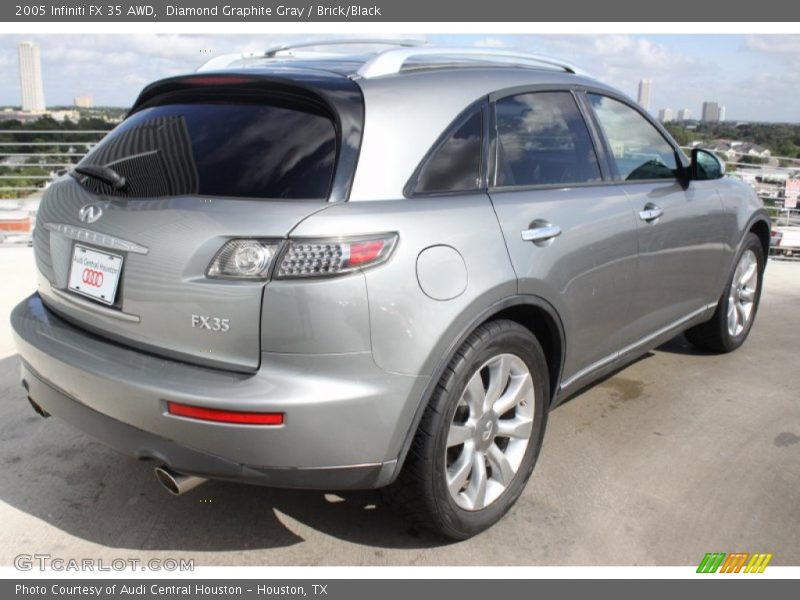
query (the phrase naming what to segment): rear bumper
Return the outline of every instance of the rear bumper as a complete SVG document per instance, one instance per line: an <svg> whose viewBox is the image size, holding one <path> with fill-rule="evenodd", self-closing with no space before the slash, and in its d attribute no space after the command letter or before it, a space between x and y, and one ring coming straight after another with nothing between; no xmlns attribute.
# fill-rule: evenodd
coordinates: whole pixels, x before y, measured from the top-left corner
<svg viewBox="0 0 800 600"><path fill-rule="evenodd" d="M376 367L370 353L329 355L263 354L261 369L252 375L210 369L161 358L110 342L77 328L48 310L36 293L16 307L10 317L22 363L22 376L31 398L45 410L128 455L158 460L178 471L212 478L227 479L273 486L318 489L366 489L388 484L394 477L399 454L428 378L391 374ZM167 414L167 401L235 411L284 412L286 421L280 426L243 425L200 421Z"/></svg>

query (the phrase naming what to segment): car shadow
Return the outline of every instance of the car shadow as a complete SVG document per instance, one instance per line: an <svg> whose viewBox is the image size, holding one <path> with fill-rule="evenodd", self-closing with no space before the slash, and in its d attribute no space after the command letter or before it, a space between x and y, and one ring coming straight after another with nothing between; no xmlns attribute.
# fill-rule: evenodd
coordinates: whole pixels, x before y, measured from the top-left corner
<svg viewBox="0 0 800 600"><path fill-rule="evenodd" d="M686 338L684 334L679 334L667 342L656 348L656 351L674 354L678 354L692 356L704 356L713 355L713 353L706 351L695 346Z"/></svg>
<svg viewBox="0 0 800 600"><path fill-rule="evenodd" d="M681 333L654 349L646 352L627 363L616 368L609 373L604 375L598 379L578 388L560 401L559 406L564 405L582 396L588 391L603 384L617 376L633 365L646 360L656 357L659 352L692 356L712 356L712 353L699 349L689 342L683 333Z"/></svg>
<svg viewBox="0 0 800 600"><path fill-rule="evenodd" d="M152 471L156 464L122 456L55 418L44 419L33 412L19 383L19 357L0 359L0 500L16 509L76 537L111 548L146 550L199 551L234 551L288 547L302 542L315 531L349 542L381 548L433 548L449 542L412 527L387 506L379 492L324 493L312 491L282 490L212 481L181 497L170 496L156 481Z"/></svg>

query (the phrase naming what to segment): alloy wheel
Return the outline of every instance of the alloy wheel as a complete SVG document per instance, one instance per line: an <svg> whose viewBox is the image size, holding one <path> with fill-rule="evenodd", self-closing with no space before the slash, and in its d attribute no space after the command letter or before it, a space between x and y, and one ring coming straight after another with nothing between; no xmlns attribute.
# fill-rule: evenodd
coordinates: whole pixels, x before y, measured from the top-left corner
<svg viewBox="0 0 800 600"><path fill-rule="evenodd" d="M452 498L461 509L473 511L485 508L498 499L513 480L522 462L532 434L535 405L535 391L530 371L522 359L512 354L500 354L486 361L470 378L459 400L448 434L446 458L446 483Z"/></svg>
<svg viewBox="0 0 800 600"><path fill-rule="evenodd" d="M758 283L758 263L755 253L748 248L741 257L736 267L729 292L727 319L728 331L732 338L739 336L745 329L751 320L754 309Z"/></svg>

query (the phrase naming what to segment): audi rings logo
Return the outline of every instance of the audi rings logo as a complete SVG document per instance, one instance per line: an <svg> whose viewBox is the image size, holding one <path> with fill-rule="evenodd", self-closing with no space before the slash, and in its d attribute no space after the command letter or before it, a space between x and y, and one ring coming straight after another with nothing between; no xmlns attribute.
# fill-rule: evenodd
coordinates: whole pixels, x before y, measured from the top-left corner
<svg viewBox="0 0 800 600"><path fill-rule="evenodd" d="M104 276L102 272L89 268L85 268L82 275L82 280L84 284L97 288L101 287L103 283Z"/></svg>
<svg viewBox="0 0 800 600"><path fill-rule="evenodd" d="M79 211L79 218L81 222L86 223L94 223L101 217L103 212L101 207L96 204L90 204L82 207Z"/></svg>

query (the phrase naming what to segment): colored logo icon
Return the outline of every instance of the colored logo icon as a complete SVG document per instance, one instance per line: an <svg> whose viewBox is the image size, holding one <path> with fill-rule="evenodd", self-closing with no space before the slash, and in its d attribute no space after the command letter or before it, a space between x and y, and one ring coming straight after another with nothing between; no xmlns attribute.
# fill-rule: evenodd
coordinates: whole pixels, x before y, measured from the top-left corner
<svg viewBox="0 0 800 600"><path fill-rule="evenodd" d="M724 553L706 553L699 565L696 572L699 573L763 573L773 556L773 554L761 553L732 553L728 554Z"/></svg>

